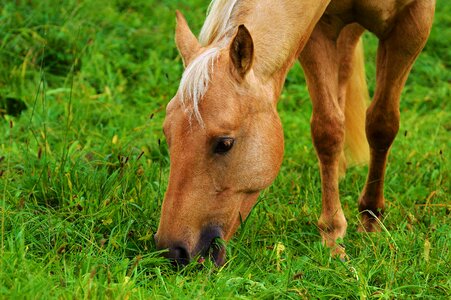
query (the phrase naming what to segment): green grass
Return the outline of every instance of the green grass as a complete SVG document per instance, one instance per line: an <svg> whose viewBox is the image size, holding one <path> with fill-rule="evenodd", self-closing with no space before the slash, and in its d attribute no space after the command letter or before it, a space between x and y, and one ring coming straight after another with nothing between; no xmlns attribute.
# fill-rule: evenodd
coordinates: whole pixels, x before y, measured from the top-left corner
<svg viewBox="0 0 451 300"><path fill-rule="evenodd" d="M283 166L275 183L262 194L258 204L228 247L228 263L217 269L208 261L202 269L195 263L177 271L154 250L153 235L157 228L160 205L166 188L169 166L168 152L161 129L165 106L177 89L183 67L173 41L175 9L183 10L195 32L199 32L209 0L181 1L170 0L106 1L3 1L0 6L0 168L1 219L0 272L0 298L68 299L115 298L313 298L451 298L451 211L450 190L451 70L451 4L438 0L435 24L428 44L415 65L404 92L401 107L401 129L390 156L386 182L387 212L383 220L386 230L376 234L356 233L358 223L357 198L365 180L366 168L352 168L341 183L341 198L349 224L348 233L344 241L350 260L343 262L330 258L328 250L322 247L316 224L320 211L320 184L316 158L311 142L309 124L311 108L301 69L297 64L289 74L279 107L285 130L286 150ZM370 91L374 90L376 40L367 34L365 40Z"/></svg>

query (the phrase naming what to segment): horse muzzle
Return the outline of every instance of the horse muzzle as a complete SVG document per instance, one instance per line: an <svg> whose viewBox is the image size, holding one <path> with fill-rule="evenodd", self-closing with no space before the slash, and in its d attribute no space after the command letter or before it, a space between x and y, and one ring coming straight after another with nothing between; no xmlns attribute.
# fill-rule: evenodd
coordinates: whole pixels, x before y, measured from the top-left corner
<svg viewBox="0 0 451 300"><path fill-rule="evenodd" d="M208 226L201 232L200 237L194 249L190 250L187 243L181 240L175 241L170 241L162 242L163 239L155 235L155 241L157 246L157 250L167 249L167 251L163 253L163 256L167 258L176 266L185 266L190 263L193 259L197 259L198 262L202 262L205 258L209 258L214 262L216 266L221 266L224 264L226 256L226 251L225 242L223 241L220 228L216 226Z"/></svg>

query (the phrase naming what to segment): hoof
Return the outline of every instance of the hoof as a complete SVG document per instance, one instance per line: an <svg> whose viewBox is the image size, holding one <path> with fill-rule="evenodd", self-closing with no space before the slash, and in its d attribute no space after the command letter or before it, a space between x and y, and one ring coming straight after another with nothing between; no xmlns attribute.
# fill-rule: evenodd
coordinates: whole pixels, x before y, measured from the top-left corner
<svg viewBox="0 0 451 300"><path fill-rule="evenodd" d="M381 228L380 223L381 223L380 219L383 215L380 213L374 214L373 212L369 211L362 211L361 214L360 224L357 230L359 232L380 232Z"/></svg>
<svg viewBox="0 0 451 300"><path fill-rule="evenodd" d="M348 259L348 257L345 251L345 247L339 244L334 244L336 245L330 248L332 258L336 258L342 261L342 262L346 262Z"/></svg>
<svg viewBox="0 0 451 300"><path fill-rule="evenodd" d="M360 224L358 228L358 232L381 232L381 226L382 222L381 221L384 211L385 204L385 200L383 197L379 197L372 199L370 197L363 195L359 200L358 208L360 213Z"/></svg>

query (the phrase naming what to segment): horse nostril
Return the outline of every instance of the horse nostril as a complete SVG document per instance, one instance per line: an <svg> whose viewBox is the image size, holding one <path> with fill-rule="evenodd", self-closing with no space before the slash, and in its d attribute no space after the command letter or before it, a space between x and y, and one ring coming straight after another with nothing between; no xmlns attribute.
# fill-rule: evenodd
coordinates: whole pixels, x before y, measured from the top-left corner
<svg viewBox="0 0 451 300"><path fill-rule="evenodd" d="M169 259L171 260L175 263L179 265L185 265L189 263L190 259L188 251L183 247L171 247L165 256Z"/></svg>

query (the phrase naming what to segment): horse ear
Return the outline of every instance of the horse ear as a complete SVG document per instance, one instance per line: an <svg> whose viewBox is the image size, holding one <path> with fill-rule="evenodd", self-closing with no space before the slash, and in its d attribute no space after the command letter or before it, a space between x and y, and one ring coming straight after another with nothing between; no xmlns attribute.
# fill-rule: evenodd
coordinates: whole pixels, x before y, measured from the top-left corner
<svg viewBox="0 0 451 300"><path fill-rule="evenodd" d="M242 77L244 77L251 67L253 62L254 46L252 38L248 30L244 25L240 25L236 34L230 46L230 57L232 61L234 67L238 74Z"/></svg>
<svg viewBox="0 0 451 300"><path fill-rule="evenodd" d="M187 23L185 18L181 12L177 10L176 13L176 19L177 23L176 26L175 39L176 45L182 57L185 68L193 58L193 56L197 53L200 48L200 44L190 29Z"/></svg>

